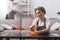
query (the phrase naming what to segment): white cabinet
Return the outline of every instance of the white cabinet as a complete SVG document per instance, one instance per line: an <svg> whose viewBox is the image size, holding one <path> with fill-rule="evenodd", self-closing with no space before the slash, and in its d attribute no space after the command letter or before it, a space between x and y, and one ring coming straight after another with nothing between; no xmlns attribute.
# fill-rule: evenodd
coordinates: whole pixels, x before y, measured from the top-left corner
<svg viewBox="0 0 60 40"><path fill-rule="evenodd" d="M20 20L20 24L21 22L20 26L22 27L22 19L28 17L30 12L30 0L14 0L13 4L16 5L16 11L18 11L20 15L19 14L20 18L19 16Z"/></svg>
<svg viewBox="0 0 60 40"><path fill-rule="evenodd" d="M14 5L18 6L16 8L16 12L17 10L20 14L25 15L29 15L30 11L29 8L30 10L30 0L14 0L13 4L14 2Z"/></svg>

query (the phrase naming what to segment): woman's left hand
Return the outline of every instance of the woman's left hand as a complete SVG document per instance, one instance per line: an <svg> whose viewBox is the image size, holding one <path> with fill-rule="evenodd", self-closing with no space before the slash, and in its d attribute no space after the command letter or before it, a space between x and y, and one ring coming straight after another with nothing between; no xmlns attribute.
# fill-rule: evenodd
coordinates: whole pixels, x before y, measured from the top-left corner
<svg viewBox="0 0 60 40"><path fill-rule="evenodd" d="M39 34L39 35L44 33L44 31L40 30L35 32L38 34Z"/></svg>

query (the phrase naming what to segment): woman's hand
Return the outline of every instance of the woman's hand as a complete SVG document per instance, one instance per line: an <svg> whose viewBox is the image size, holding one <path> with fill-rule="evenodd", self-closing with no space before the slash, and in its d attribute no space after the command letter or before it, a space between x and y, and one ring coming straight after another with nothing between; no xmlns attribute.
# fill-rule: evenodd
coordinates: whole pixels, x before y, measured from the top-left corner
<svg viewBox="0 0 60 40"><path fill-rule="evenodd" d="M35 32L37 31L31 31L31 36L40 36Z"/></svg>
<svg viewBox="0 0 60 40"><path fill-rule="evenodd" d="M44 31L42 30L36 31L37 35L38 33L39 35L44 33Z"/></svg>
<svg viewBox="0 0 60 40"><path fill-rule="evenodd" d="M34 25L30 27L29 30L34 31Z"/></svg>
<svg viewBox="0 0 60 40"><path fill-rule="evenodd" d="M31 34L35 35L39 35L43 33L43 31L42 30L36 31L38 30L33 30L35 31L31 31Z"/></svg>

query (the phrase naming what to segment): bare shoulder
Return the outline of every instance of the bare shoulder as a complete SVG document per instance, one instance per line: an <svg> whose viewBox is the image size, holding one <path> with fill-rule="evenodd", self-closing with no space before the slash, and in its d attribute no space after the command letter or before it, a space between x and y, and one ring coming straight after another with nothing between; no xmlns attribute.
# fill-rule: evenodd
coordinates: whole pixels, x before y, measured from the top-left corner
<svg viewBox="0 0 60 40"><path fill-rule="evenodd" d="M46 24L47 26L52 24L51 23L51 22L49 18L46 18Z"/></svg>
<svg viewBox="0 0 60 40"><path fill-rule="evenodd" d="M49 18L46 18L46 22L48 23L49 22L50 23L51 22Z"/></svg>

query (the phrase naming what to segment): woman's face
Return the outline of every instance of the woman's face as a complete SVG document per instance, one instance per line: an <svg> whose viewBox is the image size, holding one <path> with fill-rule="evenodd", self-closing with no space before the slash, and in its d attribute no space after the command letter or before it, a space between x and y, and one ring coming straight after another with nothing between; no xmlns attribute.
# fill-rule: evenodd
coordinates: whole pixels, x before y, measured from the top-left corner
<svg viewBox="0 0 60 40"><path fill-rule="evenodd" d="M37 17L41 17L45 15L44 14L42 11L36 10L35 14L36 14Z"/></svg>

